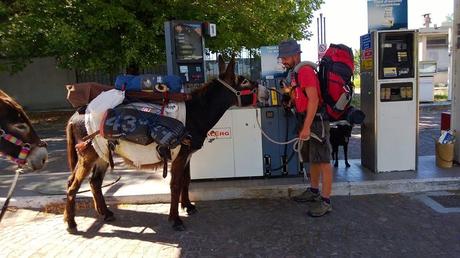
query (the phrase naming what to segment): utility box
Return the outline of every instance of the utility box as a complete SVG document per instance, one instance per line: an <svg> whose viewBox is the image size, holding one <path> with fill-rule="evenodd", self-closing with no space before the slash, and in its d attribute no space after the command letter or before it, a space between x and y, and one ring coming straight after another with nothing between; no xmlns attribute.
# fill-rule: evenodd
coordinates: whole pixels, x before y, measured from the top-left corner
<svg viewBox="0 0 460 258"><path fill-rule="evenodd" d="M433 102L434 100L434 75L436 74L437 70L437 65L436 61L420 61L419 64L419 71L418 69L419 79L418 81L419 85L419 101L422 102Z"/></svg>
<svg viewBox="0 0 460 258"><path fill-rule="evenodd" d="M418 121L418 90L417 83L418 73L417 68L418 64L417 55L417 32L413 30L396 30L392 31L374 31L361 37L361 109L367 114L361 129L361 162L363 166L375 172L383 172L416 170L417 155Z"/></svg>
<svg viewBox="0 0 460 258"><path fill-rule="evenodd" d="M262 141L260 129L258 123L260 124L260 109L251 107L239 108L234 107L226 111L223 116L209 132L201 150L193 154L190 163L191 179L207 179L226 178L249 177L256 177L263 176L262 147ZM259 117L256 113L259 112Z"/></svg>

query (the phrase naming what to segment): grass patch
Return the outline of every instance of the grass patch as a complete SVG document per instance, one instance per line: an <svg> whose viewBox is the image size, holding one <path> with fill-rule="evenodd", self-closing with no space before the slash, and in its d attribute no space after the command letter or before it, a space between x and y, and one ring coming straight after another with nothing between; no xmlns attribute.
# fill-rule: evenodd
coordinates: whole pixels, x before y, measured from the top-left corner
<svg viewBox="0 0 460 258"><path fill-rule="evenodd" d="M435 94L434 97L434 101L447 101L447 98L448 96L444 94Z"/></svg>

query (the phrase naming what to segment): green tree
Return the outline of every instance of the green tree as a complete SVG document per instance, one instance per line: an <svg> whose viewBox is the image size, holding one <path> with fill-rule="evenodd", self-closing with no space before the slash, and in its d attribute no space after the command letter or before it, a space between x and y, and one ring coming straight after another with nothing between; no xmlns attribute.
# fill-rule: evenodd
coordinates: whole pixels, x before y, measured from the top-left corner
<svg viewBox="0 0 460 258"><path fill-rule="evenodd" d="M209 21L217 24L218 37L206 39L206 47L215 52L229 53L237 51L243 47L253 49L265 45L273 45L286 38L307 39L311 36L308 28L313 16L313 12L319 8L323 0L254 0L250 1L230 0L113 0L2 0L0 4L0 63L0 69L14 72L23 69L33 58L49 56L56 58L60 67L87 70L103 70L110 71L133 63L143 67L165 62L164 22L171 19Z"/></svg>
<svg viewBox="0 0 460 258"><path fill-rule="evenodd" d="M360 63L361 55L361 51L357 49L354 49L354 67L355 65L354 75L355 77L360 75Z"/></svg>

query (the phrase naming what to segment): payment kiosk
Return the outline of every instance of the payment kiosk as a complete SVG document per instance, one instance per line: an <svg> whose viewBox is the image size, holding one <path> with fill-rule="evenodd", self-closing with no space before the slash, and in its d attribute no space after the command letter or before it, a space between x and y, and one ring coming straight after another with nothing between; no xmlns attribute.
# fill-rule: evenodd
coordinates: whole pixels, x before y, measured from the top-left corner
<svg viewBox="0 0 460 258"><path fill-rule="evenodd" d="M416 170L417 156L418 118L418 95L417 68L418 64L417 55L417 33L413 30L396 30L392 31L374 31L361 37L361 109L367 114L361 129L361 162L363 166L375 172L383 172Z"/></svg>
<svg viewBox="0 0 460 258"><path fill-rule="evenodd" d="M164 23L165 33L165 39L167 63L167 70L169 75L176 75L180 76L185 84L191 84L204 83L206 79L204 69L204 52L203 23L198 21L183 21L173 20Z"/></svg>

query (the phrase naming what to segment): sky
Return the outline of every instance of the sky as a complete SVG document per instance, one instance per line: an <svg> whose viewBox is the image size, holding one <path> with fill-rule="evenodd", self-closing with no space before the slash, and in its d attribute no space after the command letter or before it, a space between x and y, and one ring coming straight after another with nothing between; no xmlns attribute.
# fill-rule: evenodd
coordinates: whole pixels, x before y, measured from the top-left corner
<svg viewBox="0 0 460 258"><path fill-rule="evenodd" d="M310 31L314 34L309 41L301 41L302 56L302 60L308 60L315 61L317 58L317 35L316 37L317 25L316 18L322 13L326 20L326 43L340 43L345 44L354 49L359 49L359 40L360 36L367 33L367 0L324 0L325 3L321 6L321 9L315 12L313 21L310 27ZM447 16L453 13L453 0L408 0L408 25L409 29L417 29L423 26L424 21L422 15L426 13L431 13L430 17L432 22L431 26L438 25L439 27L444 20L445 22Z"/></svg>

